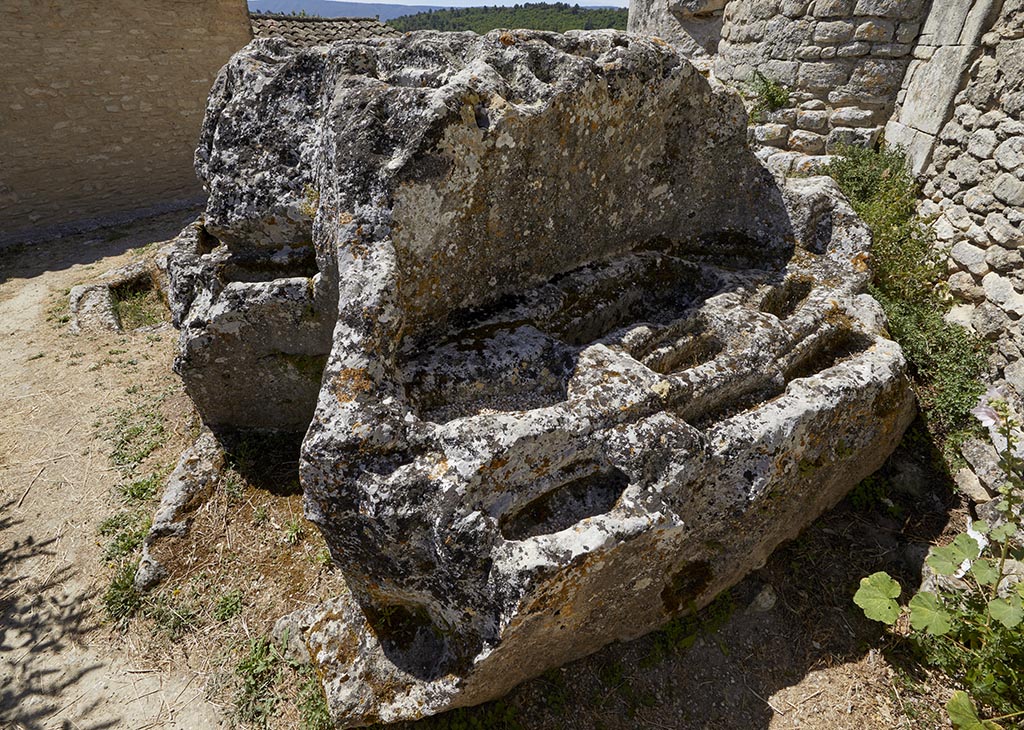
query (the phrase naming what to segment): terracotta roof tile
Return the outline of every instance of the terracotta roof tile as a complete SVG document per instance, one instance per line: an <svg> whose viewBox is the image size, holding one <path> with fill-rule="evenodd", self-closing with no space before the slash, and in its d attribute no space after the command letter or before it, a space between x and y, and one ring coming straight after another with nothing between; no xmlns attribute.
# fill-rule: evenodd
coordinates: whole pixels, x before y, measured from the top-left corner
<svg viewBox="0 0 1024 730"><path fill-rule="evenodd" d="M375 18L317 18L253 13L250 17L254 38L281 37L297 45L306 46L322 45L345 40L361 40L384 37L396 37L402 35L400 31L384 24Z"/></svg>

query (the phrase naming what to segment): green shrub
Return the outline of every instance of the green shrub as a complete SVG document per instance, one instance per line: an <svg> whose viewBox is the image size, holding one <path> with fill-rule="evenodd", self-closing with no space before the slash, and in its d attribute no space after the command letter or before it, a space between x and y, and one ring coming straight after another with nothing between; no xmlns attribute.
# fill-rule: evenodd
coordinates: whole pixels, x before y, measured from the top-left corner
<svg viewBox="0 0 1024 730"><path fill-rule="evenodd" d="M769 113L785 107L789 104L789 91L780 83L766 76L759 71L755 71L750 84L750 92L754 99L754 105L751 110L751 118L755 121L761 120Z"/></svg>
<svg viewBox="0 0 1024 730"><path fill-rule="evenodd" d="M269 640L263 637L250 640L247 652L237 666L235 674L241 680L235 699L235 711L237 719L264 728L272 716L279 700L276 686L280 676L280 655Z"/></svg>
<svg viewBox="0 0 1024 730"><path fill-rule="evenodd" d="M993 524L979 520L972 523L972 533L959 533L950 544L930 549L926 562L935 574L948 580L937 580L935 590L916 591L904 609L896 601L903 589L884 570L862 579L854 600L869 618L892 626L904 614L909 620L912 640L922 659L966 687L974 699L1002 714L987 721L977 720L977 711L969 697L955 697L946 707L957 730L999 730L999 721L1024 715L1024 581L1013 578L1010 560L1024 560L1024 550L1013 540L1022 528L1020 510L1024 488L1024 462L1016 454L1021 430L1004 399L991 391L973 412L994 432L993 443L1003 444L1001 464L1005 481L997 508L999 519Z"/></svg>
<svg viewBox="0 0 1024 730"><path fill-rule="evenodd" d="M138 566L138 562L128 562L118 568L102 599L103 604L109 618L122 625L128 621L138 610L142 604L142 595L134 588L134 576Z"/></svg>
<svg viewBox="0 0 1024 730"><path fill-rule="evenodd" d="M932 231L916 214L917 186L906 166L904 153L897 149L885 148L878 150L850 146L841 149L824 171L833 177L872 232L873 294L885 310L893 338L901 344L911 366L917 392L929 430L942 442L970 425L969 411L983 390L979 379L985 367L985 351L980 339L961 327L943 319L950 306L944 295L942 257L935 252Z"/></svg>

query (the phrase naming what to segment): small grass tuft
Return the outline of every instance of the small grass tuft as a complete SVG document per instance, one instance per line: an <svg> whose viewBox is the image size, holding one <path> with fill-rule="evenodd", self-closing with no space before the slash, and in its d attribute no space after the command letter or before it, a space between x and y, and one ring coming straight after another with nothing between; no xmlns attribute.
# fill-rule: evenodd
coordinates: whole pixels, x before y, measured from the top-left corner
<svg viewBox="0 0 1024 730"><path fill-rule="evenodd" d="M127 502L137 504L146 502L154 497L163 479L163 475L158 472L154 472L149 475L129 482L120 484L118 488L121 495Z"/></svg>
<svg viewBox="0 0 1024 730"><path fill-rule="evenodd" d="M135 589L134 578L138 565L138 561L123 563L115 573L102 599L104 607L110 619L123 626L130 620L141 607L143 602L142 595Z"/></svg>
<svg viewBox="0 0 1024 730"><path fill-rule="evenodd" d="M214 606L212 613L214 620L221 622L225 622L236 616L241 612L242 606L242 592L237 588L219 596Z"/></svg>
<svg viewBox="0 0 1024 730"><path fill-rule="evenodd" d="M116 313L123 329L130 330L145 326L160 324L165 319L166 310L157 291L150 282L128 284L120 287L115 287L112 291L114 298Z"/></svg>
<svg viewBox="0 0 1024 730"><path fill-rule="evenodd" d="M322 685L312 665L307 665L300 670L302 681L299 689L298 706L302 730L331 730L334 726L331 719L326 699Z"/></svg>
<svg viewBox="0 0 1024 730"><path fill-rule="evenodd" d="M100 525L98 529L99 534L110 539L104 551L104 559L111 562L118 561L136 551L141 545L151 525L151 517L144 513L122 512L105 519Z"/></svg>
<svg viewBox="0 0 1024 730"><path fill-rule="evenodd" d="M754 99L754 105L751 110L751 118L755 121L761 121L770 113L789 105L789 91L780 83L766 76L759 71L754 71L750 86L750 92Z"/></svg>
<svg viewBox="0 0 1024 730"><path fill-rule="evenodd" d="M272 717L280 698L276 690L276 686L280 676L281 655L269 640L263 637L250 640L247 652L237 666L235 672L241 682L235 698L235 715L238 720L264 728Z"/></svg>

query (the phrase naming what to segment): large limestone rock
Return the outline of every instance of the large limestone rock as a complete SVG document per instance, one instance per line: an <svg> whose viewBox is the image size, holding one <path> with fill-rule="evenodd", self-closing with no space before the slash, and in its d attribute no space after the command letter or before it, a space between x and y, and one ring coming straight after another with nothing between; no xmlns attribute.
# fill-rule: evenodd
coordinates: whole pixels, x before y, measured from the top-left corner
<svg viewBox="0 0 1024 730"><path fill-rule="evenodd" d="M708 81L666 44L617 33L495 32L486 36L429 33L301 51L268 40L251 43L223 70L211 99L197 160L211 197L202 236L189 234L168 258L183 326L179 369L205 418L227 426L308 427L300 460L307 516L319 525L352 593L287 618L323 678L331 711L342 727L416 717L497 697L521 681L614 641L635 637L710 599L738 580L883 462L913 412L901 352L885 338L879 306L865 294L869 234L829 180L793 180L782 190L748 152L744 108L734 94ZM279 390L276 379L293 367L288 357L326 357L324 370L310 367L306 390Z"/></svg>

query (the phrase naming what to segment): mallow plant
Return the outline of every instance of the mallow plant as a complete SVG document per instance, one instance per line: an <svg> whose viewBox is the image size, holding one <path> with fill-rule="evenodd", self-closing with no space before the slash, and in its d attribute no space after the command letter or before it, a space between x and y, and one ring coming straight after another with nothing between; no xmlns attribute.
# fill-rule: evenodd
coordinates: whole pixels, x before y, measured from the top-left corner
<svg viewBox="0 0 1024 730"><path fill-rule="evenodd" d="M1021 504L1024 491L1024 438L1019 421L1001 390L989 389L972 412L988 430L999 455L1004 482L989 520L976 520L949 544L931 549L925 561L935 576L902 607L897 601L903 589L887 572L878 572L862 579L853 600L869 618L891 626L909 624L908 636L925 662L939 668L962 687L945 706L956 730L998 730L1024 722L1024 561L1024 551L1021 547Z"/></svg>

